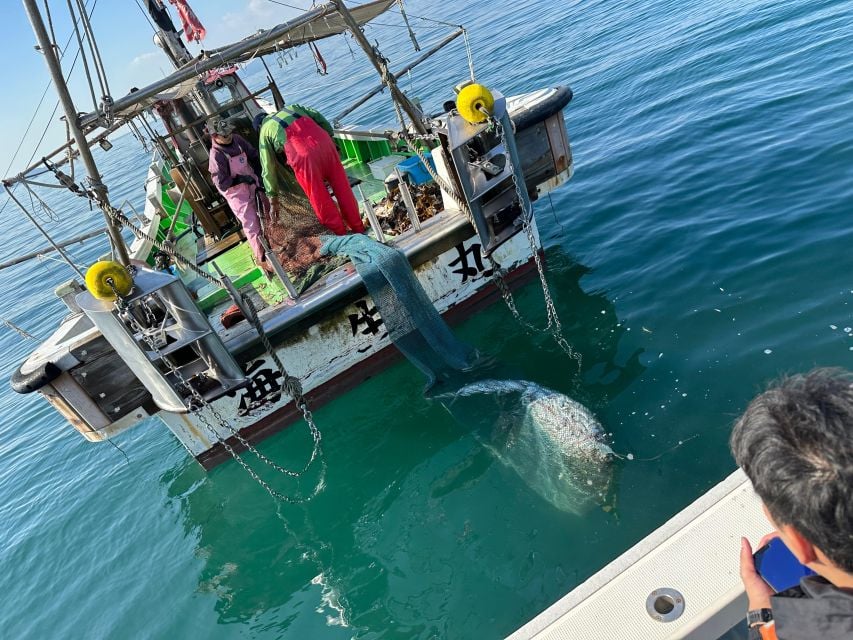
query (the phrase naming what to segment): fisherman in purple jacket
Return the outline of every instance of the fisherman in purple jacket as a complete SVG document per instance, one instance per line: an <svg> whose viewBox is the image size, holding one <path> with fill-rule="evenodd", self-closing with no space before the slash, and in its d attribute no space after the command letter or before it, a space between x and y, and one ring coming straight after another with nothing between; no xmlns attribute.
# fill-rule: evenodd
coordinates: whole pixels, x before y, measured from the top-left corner
<svg viewBox="0 0 853 640"><path fill-rule="evenodd" d="M270 204L260 185L260 161L258 151L241 136L233 133L234 125L227 120L219 119L210 121L208 128L211 135L212 145L210 150L209 171L215 187L225 198L232 211L240 222L253 253L256 263L268 273L272 273L271 265L265 259L265 252L261 240L262 230L259 215L268 215ZM258 211L259 204L263 211Z"/></svg>

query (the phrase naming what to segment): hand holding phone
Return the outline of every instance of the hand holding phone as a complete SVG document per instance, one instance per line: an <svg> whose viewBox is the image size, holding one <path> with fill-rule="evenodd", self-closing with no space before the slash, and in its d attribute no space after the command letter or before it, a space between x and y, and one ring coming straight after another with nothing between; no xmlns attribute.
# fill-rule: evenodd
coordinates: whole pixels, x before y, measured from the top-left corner
<svg viewBox="0 0 853 640"><path fill-rule="evenodd" d="M779 537L775 537L753 554L755 570L768 585L777 593L798 585L801 578L814 574L815 572L798 561Z"/></svg>

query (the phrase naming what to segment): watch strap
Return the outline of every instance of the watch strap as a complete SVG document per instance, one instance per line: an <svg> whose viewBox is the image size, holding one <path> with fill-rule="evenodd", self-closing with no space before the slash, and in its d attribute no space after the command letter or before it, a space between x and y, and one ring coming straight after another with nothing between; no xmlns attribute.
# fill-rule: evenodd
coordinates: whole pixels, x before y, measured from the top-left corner
<svg viewBox="0 0 853 640"><path fill-rule="evenodd" d="M748 611L746 616L747 626L752 627L760 624L764 624L773 620L772 610L768 608L757 609Z"/></svg>

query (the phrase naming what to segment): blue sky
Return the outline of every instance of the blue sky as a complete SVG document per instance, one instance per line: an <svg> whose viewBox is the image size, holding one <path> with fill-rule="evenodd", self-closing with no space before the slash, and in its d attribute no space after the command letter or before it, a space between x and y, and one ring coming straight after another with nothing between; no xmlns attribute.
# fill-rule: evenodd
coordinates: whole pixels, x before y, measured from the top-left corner
<svg viewBox="0 0 853 640"><path fill-rule="evenodd" d="M6 0L0 34L0 50L7 61L5 99L0 107L4 132L3 143L0 147L0 171L4 176L24 168L49 121L50 129L38 151L41 155L64 142L64 128L58 121L61 109L51 122L49 118L57 101L54 89L50 89L21 149L8 171L14 153L48 82L48 74L41 55L33 49L36 40L20 0ZM153 43L153 31L134 0L97 0L92 20L113 96L121 97L133 86L142 86L156 80L171 69L165 56ZM269 0L190 0L190 5L208 30L203 48L211 48L246 36L261 28L276 24L296 14L295 10ZM61 47L72 33L65 0L49 0L58 43ZM78 62L71 85L79 111L90 111L92 107ZM67 69L76 51L76 44L72 43L63 64ZM310 6L307 0L286 0L287 5ZM203 47L194 42L189 47L194 54ZM171 7L174 22L179 26L177 15ZM89 7L93 0L86 0Z"/></svg>

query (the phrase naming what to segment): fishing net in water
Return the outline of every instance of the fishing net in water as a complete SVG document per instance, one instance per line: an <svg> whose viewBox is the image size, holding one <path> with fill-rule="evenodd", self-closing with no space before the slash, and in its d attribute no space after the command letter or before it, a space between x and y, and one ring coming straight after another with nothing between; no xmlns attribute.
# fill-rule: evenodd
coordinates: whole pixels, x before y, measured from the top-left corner
<svg viewBox="0 0 853 640"><path fill-rule="evenodd" d="M515 472L537 494L559 510L580 515L599 504L606 511L613 509L613 452L606 442L603 430L594 415L583 405L560 393L524 380L483 379L435 397L455 419L470 429L472 436L500 462Z"/></svg>
<svg viewBox="0 0 853 640"><path fill-rule="evenodd" d="M455 372L470 369L476 362L478 355L474 349L456 339L415 276L405 255L397 249L380 243L360 234L328 237L321 251L349 257L355 265L382 318L391 340L409 360L423 372L430 387L439 379L446 379Z"/></svg>

